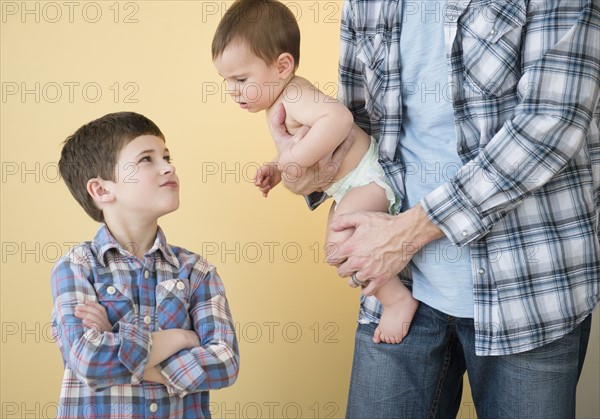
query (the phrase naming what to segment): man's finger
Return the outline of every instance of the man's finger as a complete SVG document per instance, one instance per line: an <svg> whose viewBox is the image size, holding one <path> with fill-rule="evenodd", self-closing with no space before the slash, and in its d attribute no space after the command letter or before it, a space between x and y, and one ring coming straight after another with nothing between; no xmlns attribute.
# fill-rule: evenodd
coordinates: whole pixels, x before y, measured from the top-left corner
<svg viewBox="0 0 600 419"><path fill-rule="evenodd" d="M285 109L282 103L279 103L272 115L270 119L271 126L273 130L276 135L283 135L288 134L284 123L286 115Z"/></svg>
<svg viewBox="0 0 600 419"><path fill-rule="evenodd" d="M335 219L332 223L330 227L333 231L337 232L345 230L349 228L357 228L361 221L361 215L357 213L351 213L347 214L341 215Z"/></svg>
<svg viewBox="0 0 600 419"><path fill-rule="evenodd" d="M366 296L369 296L374 294L376 290L377 286L374 281L370 281L362 290L362 294Z"/></svg>
<svg viewBox="0 0 600 419"><path fill-rule="evenodd" d="M294 135L292 139L293 142L296 143L298 142L309 132L310 128L310 127L303 125Z"/></svg>

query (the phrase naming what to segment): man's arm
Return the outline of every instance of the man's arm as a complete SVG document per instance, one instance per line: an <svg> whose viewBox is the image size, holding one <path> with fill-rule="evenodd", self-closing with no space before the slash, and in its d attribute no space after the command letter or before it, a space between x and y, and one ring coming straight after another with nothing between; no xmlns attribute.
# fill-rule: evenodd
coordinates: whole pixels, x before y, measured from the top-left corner
<svg viewBox="0 0 600 419"><path fill-rule="evenodd" d="M350 1L345 1L343 6L341 19L340 38L339 67L338 71L339 81L338 100L349 109L353 116L354 122L370 135L372 132L370 118L365 106L366 105L364 84L362 66L361 62L357 59L357 42L355 30L355 21L354 12Z"/></svg>
<svg viewBox="0 0 600 419"><path fill-rule="evenodd" d="M591 0L575 14L569 1L560 2L559 8L553 2L542 8L539 3L531 3L533 9L527 13L540 15L530 20L535 27L527 28L529 36L524 39L524 58L534 55L539 47L539 34L547 29L561 32L547 37L555 42L536 60L525 60L522 80L528 80L535 89L516 107L514 115L480 152L477 158L465 165L451 181L441 186L421 200L421 204L404 213L394 217L383 214L357 214L340 217L332 226L335 231L350 227L355 228L355 234L339 248L332 263L339 265L338 272L342 277L358 271L357 277L361 280L371 280L372 284L365 291L370 293L398 272L421 246L440 237L441 231L458 245L464 245L485 236L502 214L515 208L526 197L545 185L564 169L583 146L600 94L600 63L597 49L590 48L600 37L600 5ZM420 226L425 234L406 230L406 222ZM547 26L549 21L561 23Z"/></svg>
<svg viewBox="0 0 600 419"><path fill-rule="evenodd" d="M598 43L600 36L600 5L597 1L577 2L577 7L566 1L530 2L524 32L521 58L522 74L518 85L530 87L514 111L514 115L479 152L477 157L461 168L455 177L426 196L421 202L427 214L455 244L462 246L482 237L508 212L514 210L524 199L552 181L568 166L584 145L594 112L598 104L600 92L600 65Z"/></svg>

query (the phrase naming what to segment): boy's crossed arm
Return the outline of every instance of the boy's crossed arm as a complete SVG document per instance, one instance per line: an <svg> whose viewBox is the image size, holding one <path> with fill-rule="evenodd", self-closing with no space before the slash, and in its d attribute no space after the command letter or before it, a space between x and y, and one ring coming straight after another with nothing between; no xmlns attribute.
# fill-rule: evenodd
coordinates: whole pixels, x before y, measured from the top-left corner
<svg viewBox="0 0 600 419"><path fill-rule="evenodd" d="M86 261L85 254L80 257L63 257L52 272L52 289L55 302L53 316L53 335L61 350L65 362L77 377L92 389L97 390L116 385L126 385L144 380L166 384L169 393L182 397L189 393L224 387L233 384L237 378L239 358L233 325L222 282L213 268L208 268L205 262L196 262L190 282L196 284L190 300L190 311L194 324L194 330L169 329L151 333L139 324L120 321L112 326L106 316L105 308L97 302L97 294L88 279L91 275L90 266L79 261Z"/></svg>
<svg viewBox="0 0 600 419"><path fill-rule="evenodd" d="M178 329L168 329L150 333L152 343L144 371L144 380L168 385L166 378L157 370L156 366L171 356L184 349L190 349L201 345L196 333L192 330ZM105 307L96 301L88 301L83 304L75 307L74 316L82 320L84 326L99 333L110 332L113 326L110 324Z"/></svg>

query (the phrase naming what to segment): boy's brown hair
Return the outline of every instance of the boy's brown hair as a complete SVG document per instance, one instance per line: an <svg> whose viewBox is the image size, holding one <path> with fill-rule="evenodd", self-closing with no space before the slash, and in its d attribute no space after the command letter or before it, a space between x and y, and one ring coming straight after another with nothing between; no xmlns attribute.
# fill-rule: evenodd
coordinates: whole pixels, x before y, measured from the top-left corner
<svg viewBox="0 0 600 419"><path fill-rule="evenodd" d="M73 196L91 218L99 222L104 222L103 213L95 204L92 198L87 191L87 184L90 179L97 178L114 181L116 180L116 173L115 169L119 153L124 146L134 139L142 135L154 135L164 140L164 136L155 123L142 115L132 112L120 112L108 114L84 125L64 141L59 164L59 171L67 186Z"/></svg>
<svg viewBox="0 0 600 419"><path fill-rule="evenodd" d="M213 38L212 47L212 56L213 60L220 56L228 45L233 41L241 41L248 45L252 52L268 64L272 64L280 54L288 52L293 56L295 68L298 67L300 56L300 31L294 15L284 4L273 0L237 0L227 10L220 22Z"/></svg>

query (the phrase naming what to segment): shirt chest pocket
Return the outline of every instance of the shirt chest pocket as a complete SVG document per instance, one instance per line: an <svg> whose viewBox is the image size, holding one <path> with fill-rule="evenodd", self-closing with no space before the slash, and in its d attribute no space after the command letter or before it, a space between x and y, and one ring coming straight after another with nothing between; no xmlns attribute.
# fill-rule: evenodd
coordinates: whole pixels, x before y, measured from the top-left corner
<svg viewBox="0 0 600 419"><path fill-rule="evenodd" d="M105 307L109 321L113 325L120 321L130 323L134 321L136 313L136 308L130 286L125 284L113 283L93 283L99 303Z"/></svg>
<svg viewBox="0 0 600 419"><path fill-rule="evenodd" d="M386 40L387 36L385 33L376 33L374 34L357 34L357 49L356 58L361 64L362 68L363 82L365 97L365 107L370 116L371 121L374 122L381 119L383 106L383 96L385 92L385 87L387 65L389 53L389 47Z"/></svg>
<svg viewBox="0 0 600 419"><path fill-rule="evenodd" d="M479 5L474 1L459 23L459 28L462 40L463 60L466 86L487 96L498 96L514 91L520 75L520 64L521 36L526 17L526 8L524 0L495 0L493 1L481 1Z"/></svg>
<svg viewBox="0 0 600 419"><path fill-rule="evenodd" d="M162 330L176 328L187 329L191 329L192 325L189 313L191 291L188 279L169 279L158 283L156 287L156 309L158 328Z"/></svg>

